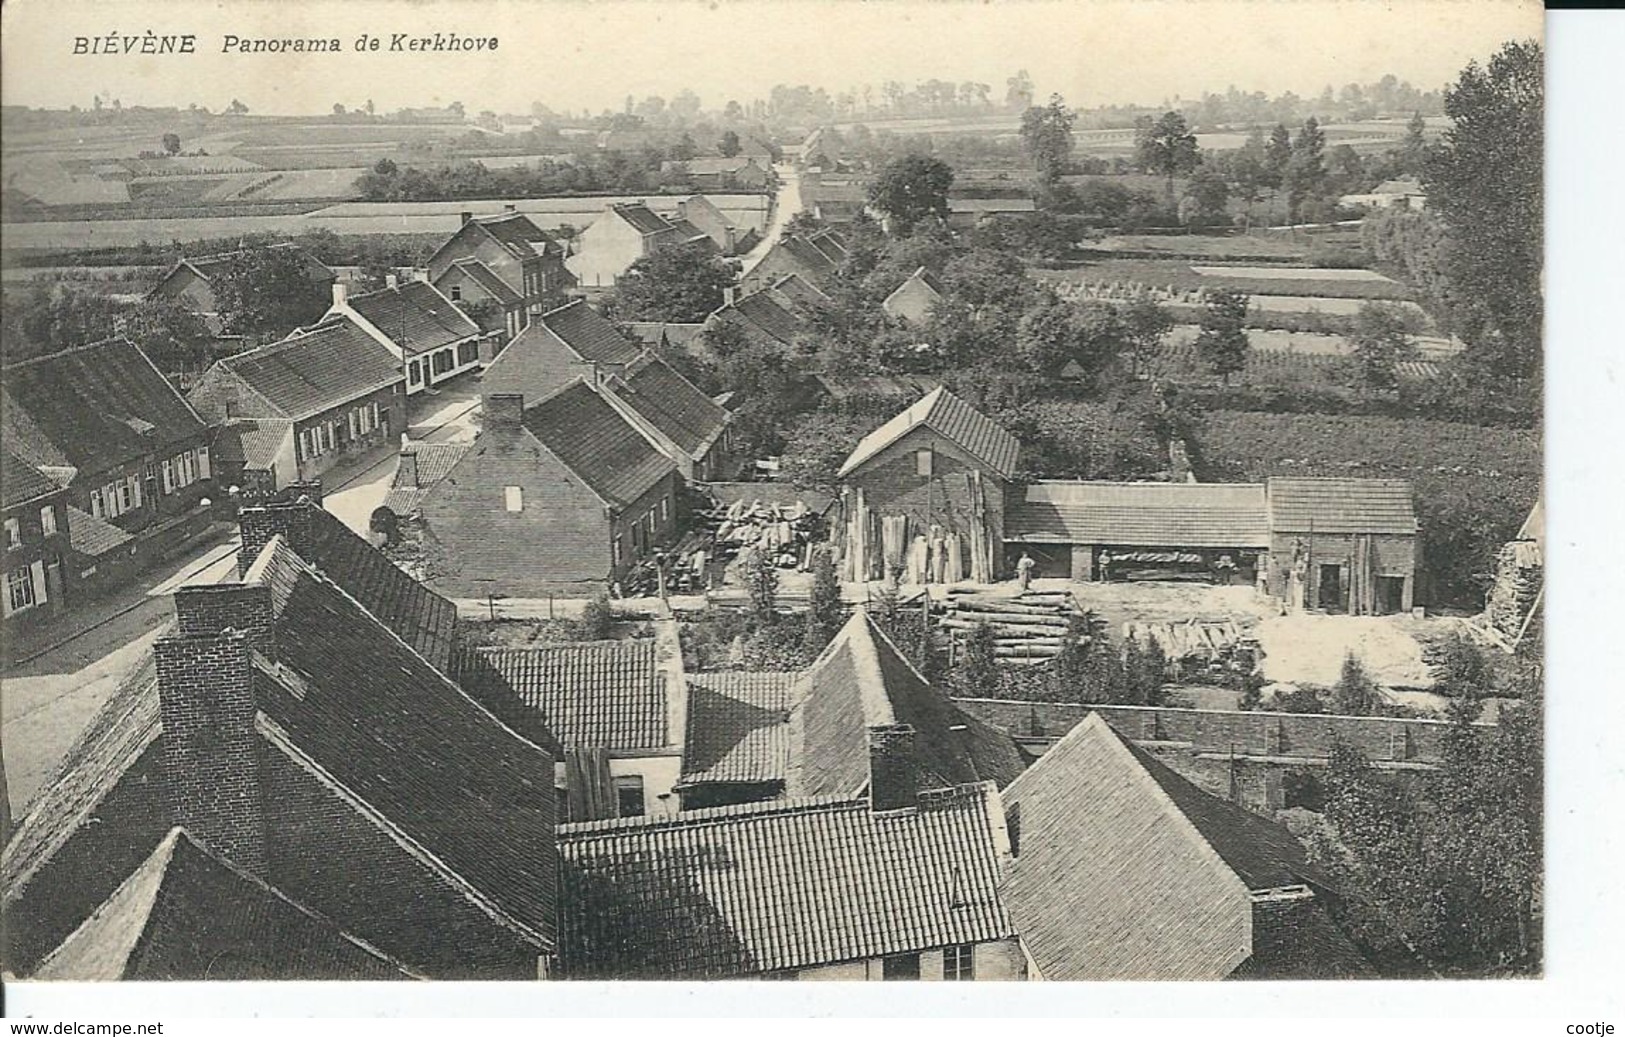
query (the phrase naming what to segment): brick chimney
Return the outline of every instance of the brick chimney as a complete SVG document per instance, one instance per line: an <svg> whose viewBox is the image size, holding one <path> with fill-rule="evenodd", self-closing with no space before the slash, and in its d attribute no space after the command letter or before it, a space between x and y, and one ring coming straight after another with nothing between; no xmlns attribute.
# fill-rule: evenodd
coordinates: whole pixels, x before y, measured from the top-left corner
<svg viewBox="0 0 1625 1037"><path fill-rule="evenodd" d="M473 213L470 211L462 211L460 214L460 221L461 225L465 225L472 221L473 217Z"/></svg>
<svg viewBox="0 0 1625 1037"><path fill-rule="evenodd" d="M738 287L733 285L723 287L724 306L731 306L737 301L738 293Z"/></svg>
<svg viewBox="0 0 1625 1037"><path fill-rule="evenodd" d="M397 483L415 488L419 486L417 444L403 444L398 461Z"/></svg>
<svg viewBox="0 0 1625 1037"><path fill-rule="evenodd" d="M274 654L274 618L269 587L253 584L231 583L229 584L184 586L174 591L173 600L177 622L177 633L180 638L214 637L224 630L231 629L243 634L251 647L267 655Z"/></svg>
<svg viewBox="0 0 1625 1037"><path fill-rule="evenodd" d="M485 429L510 431L518 428L522 420L524 405L524 394L512 393L494 393L482 396L482 409Z"/></svg>
<svg viewBox="0 0 1625 1037"><path fill-rule="evenodd" d="M399 286L399 279L397 273L391 272L386 275L385 280L386 288L391 289L397 289Z"/></svg>
<svg viewBox="0 0 1625 1037"><path fill-rule="evenodd" d="M238 577L245 575L267 543L275 536L281 535L296 554L309 549L316 505L308 502L293 502L241 509L238 517L242 546L238 555Z"/></svg>
<svg viewBox="0 0 1625 1037"><path fill-rule="evenodd" d="M174 823L183 827L199 842L239 867L263 876L267 863L263 802L261 796L253 684L253 650L249 633L225 628L210 635L163 638L154 645L160 702L165 797ZM225 615L225 600L210 601L211 614ZM269 610L268 593L261 588L238 587L226 590L262 592Z"/></svg>
<svg viewBox="0 0 1625 1037"><path fill-rule="evenodd" d="M918 790L917 772L914 761L915 731L911 725L870 726L869 733L871 806L874 811L894 810L916 806Z"/></svg>

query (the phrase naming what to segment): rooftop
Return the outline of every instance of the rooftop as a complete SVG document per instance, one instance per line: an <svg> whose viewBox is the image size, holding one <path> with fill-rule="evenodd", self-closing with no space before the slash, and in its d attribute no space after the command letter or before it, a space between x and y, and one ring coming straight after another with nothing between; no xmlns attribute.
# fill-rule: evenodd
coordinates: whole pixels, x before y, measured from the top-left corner
<svg viewBox="0 0 1625 1037"><path fill-rule="evenodd" d="M690 456L699 458L712 446L725 429L730 415L664 361L651 354L646 354L620 377L611 381L612 390L641 416Z"/></svg>
<svg viewBox="0 0 1625 1037"><path fill-rule="evenodd" d="M1020 447L1016 437L943 387L939 387L864 437L842 465L838 475L844 478L916 428L927 428L957 445L999 475L1007 479L1015 473Z"/></svg>
<svg viewBox="0 0 1625 1037"><path fill-rule="evenodd" d="M280 340L216 361L218 368L237 377L287 419L303 420L404 380L393 355L347 316L337 315Z"/></svg>
<svg viewBox="0 0 1625 1037"><path fill-rule="evenodd" d="M480 328L433 286L415 279L396 286L348 298L347 305L392 342L409 354L423 353L479 336Z"/></svg>
<svg viewBox="0 0 1625 1037"><path fill-rule="evenodd" d="M1251 484L1140 483L1042 481L1028 485L1024 499L1007 510L1007 540L1155 547L1268 547L1270 543L1263 485Z"/></svg>
<svg viewBox="0 0 1625 1037"><path fill-rule="evenodd" d="M1265 482L1270 528L1275 532L1415 535L1418 531L1411 484L1402 479L1340 478L1296 478L1272 477Z"/></svg>
<svg viewBox="0 0 1625 1037"><path fill-rule="evenodd" d="M668 743L666 692L655 662L654 641L638 639L510 648L472 648L458 653L456 679L473 697L516 729L540 744L561 749L594 748L617 750L664 748Z"/></svg>
<svg viewBox="0 0 1625 1037"><path fill-rule="evenodd" d="M687 676L688 709L680 784L783 784L788 774L791 752L789 718L798 689L798 674L791 672L760 672L728 671L712 673L694 673Z"/></svg>
<svg viewBox="0 0 1625 1037"><path fill-rule="evenodd" d="M516 305L523 302L523 297L483 262L473 258L466 258L453 262L452 267L462 272L475 282L489 295L504 305Z"/></svg>
<svg viewBox="0 0 1625 1037"><path fill-rule="evenodd" d="M585 381L578 380L525 410L522 424L606 503L616 506L629 505L675 469L672 463Z"/></svg>
<svg viewBox="0 0 1625 1037"><path fill-rule="evenodd" d="M9 448L0 450L0 505L8 509L61 491L62 487L47 477L35 466L19 458Z"/></svg>

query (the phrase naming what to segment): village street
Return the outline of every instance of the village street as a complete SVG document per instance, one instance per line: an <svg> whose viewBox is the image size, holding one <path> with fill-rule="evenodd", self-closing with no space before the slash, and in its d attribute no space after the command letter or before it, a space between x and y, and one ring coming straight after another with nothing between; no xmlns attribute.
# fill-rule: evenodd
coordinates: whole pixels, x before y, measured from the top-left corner
<svg viewBox="0 0 1625 1037"><path fill-rule="evenodd" d="M741 258L743 271L748 273L777 243L789 221L805 208L799 172L793 164L782 163L775 166L775 173L780 179L770 220L757 244Z"/></svg>

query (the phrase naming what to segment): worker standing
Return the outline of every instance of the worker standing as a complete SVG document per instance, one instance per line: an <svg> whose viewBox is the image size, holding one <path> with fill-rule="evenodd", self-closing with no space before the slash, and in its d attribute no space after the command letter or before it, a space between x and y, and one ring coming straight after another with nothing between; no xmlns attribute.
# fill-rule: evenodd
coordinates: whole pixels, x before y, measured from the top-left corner
<svg viewBox="0 0 1625 1037"><path fill-rule="evenodd" d="M1036 562L1025 550L1018 561L1016 568L1020 588L1022 592L1027 591L1030 586L1033 572L1036 566Z"/></svg>

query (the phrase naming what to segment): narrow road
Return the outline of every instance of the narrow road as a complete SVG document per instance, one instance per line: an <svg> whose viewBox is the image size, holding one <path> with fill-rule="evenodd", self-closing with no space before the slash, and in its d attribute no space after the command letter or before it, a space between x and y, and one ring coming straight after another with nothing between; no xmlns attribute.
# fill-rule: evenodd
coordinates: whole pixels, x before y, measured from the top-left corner
<svg viewBox="0 0 1625 1037"><path fill-rule="evenodd" d="M779 181L772 218L763 231L761 241L742 257L742 269L747 275L779 240L787 223L805 208L799 172L792 164L782 163L774 167Z"/></svg>

